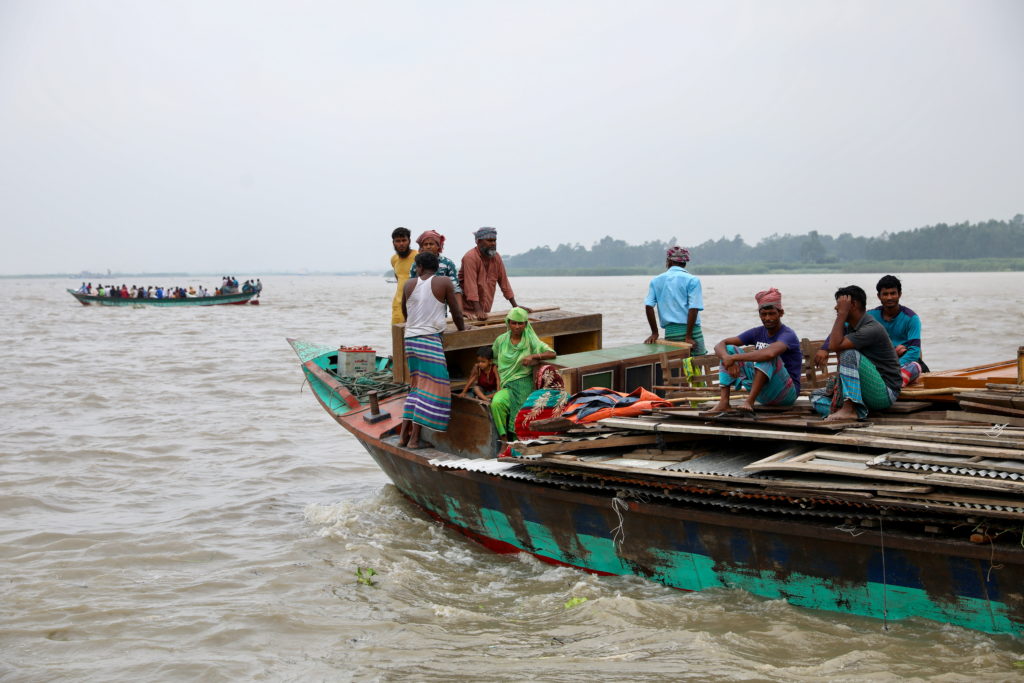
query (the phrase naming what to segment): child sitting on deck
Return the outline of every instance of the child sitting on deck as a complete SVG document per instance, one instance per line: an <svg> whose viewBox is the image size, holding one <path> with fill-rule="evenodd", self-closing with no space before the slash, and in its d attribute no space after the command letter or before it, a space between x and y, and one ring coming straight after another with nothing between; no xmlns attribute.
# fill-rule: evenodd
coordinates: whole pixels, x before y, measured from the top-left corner
<svg viewBox="0 0 1024 683"><path fill-rule="evenodd" d="M489 402L491 396L499 389L499 383L497 367L493 361L493 351L491 347L482 347L477 350L477 359L466 385L459 396L464 398L471 389L474 397L485 402Z"/></svg>

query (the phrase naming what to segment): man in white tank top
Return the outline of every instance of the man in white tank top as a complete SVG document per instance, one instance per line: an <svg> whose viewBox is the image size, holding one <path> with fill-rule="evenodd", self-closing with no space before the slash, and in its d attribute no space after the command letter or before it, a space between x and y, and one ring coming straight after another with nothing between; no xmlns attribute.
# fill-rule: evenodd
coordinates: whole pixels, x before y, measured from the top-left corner
<svg viewBox="0 0 1024 683"><path fill-rule="evenodd" d="M414 258L418 276L410 279L404 284L401 306L405 321L404 348L409 371L411 389L405 403L399 443L413 450L428 445L419 438L423 426L436 431L445 431L449 422L451 406L450 380L440 335L446 327L447 308L451 309L453 321L459 331L466 329L461 307L450 277L434 277L438 266L438 256L430 252L421 252Z"/></svg>

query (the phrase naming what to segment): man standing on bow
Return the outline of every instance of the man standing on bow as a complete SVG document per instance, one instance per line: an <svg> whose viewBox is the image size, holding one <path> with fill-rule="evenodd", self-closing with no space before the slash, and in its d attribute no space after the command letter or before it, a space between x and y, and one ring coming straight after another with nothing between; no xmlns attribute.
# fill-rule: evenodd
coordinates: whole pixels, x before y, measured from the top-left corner
<svg viewBox="0 0 1024 683"><path fill-rule="evenodd" d="M406 320L404 332L404 349L410 377L410 391L403 407L403 419L400 431L400 445L415 449L425 446L420 437L421 428L425 427L437 431L446 431L449 422L451 406L450 380L441 336L446 327L447 310L450 309L454 324L459 331L465 329L461 308L451 280L446 277L435 277L438 266L438 256L432 252L424 251L415 258L417 277L408 278L403 287L402 311Z"/></svg>
<svg viewBox="0 0 1024 683"><path fill-rule="evenodd" d="M750 329L736 336L722 340L714 347L714 352L721 360L719 379L721 399L713 411L723 413L730 410L730 393L733 388L749 390L749 394L740 412L753 415L755 403L773 406L788 406L793 404L799 395L802 364L802 353L799 339L793 330L780 322L784 312L781 293L775 287L755 294L762 326ZM755 349L747 352L740 349L740 345L755 345Z"/></svg>
<svg viewBox="0 0 1024 683"><path fill-rule="evenodd" d="M407 228L399 227L392 231L392 242L395 253L391 258L391 265L397 281L396 290L392 304L392 312L391 321L393 325L404 322L405 318L402 312L402 299L404 284L409 280L411 270L414 265L415 258L418 252L410 247L411 232Z"/></svg>
<svg viewBox="0 0 1024 683"><path fill-rule="evenodd" d="M653 344L658 338L658 324L654 314L656 306L661 325L665 330L665 339L669 341L681 341L691 344L691 355L703 355L706 351L698 313L703 309L702 288L700 280L685 269L690 257L688 250L678 246L668 247L666 258L666 271L653 278L644 302L651 333L644 343Z"/></svg>
<svg viewBox="0 0 1024 683"><path fill-rule="evenodd" d="M514 309L518 306L502 260L496 249L496 229L492 227L483 227L473 232L477 244L463 256L458 278L461 285L463 308L466 314L480 320L486 320L493 304L496 287L500 286L503 295ZM529 308L521 307L530 312Z"/></svg>

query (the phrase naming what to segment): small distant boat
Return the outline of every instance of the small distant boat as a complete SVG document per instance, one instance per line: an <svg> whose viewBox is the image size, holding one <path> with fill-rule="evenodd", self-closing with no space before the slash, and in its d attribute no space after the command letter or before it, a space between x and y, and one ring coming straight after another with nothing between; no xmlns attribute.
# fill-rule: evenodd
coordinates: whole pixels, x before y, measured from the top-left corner
<svg viewBox="0 0 1024 683"><path fill-rule="evenodd" d="M254 298L259 292L238 292L230 294L200 297L174 298L138 298L99 296L92 294L85 294L70 289L66 290L70 294L83 305L120 306L151 306L164 307L230 305L258 304L259 300Z"/></svg>

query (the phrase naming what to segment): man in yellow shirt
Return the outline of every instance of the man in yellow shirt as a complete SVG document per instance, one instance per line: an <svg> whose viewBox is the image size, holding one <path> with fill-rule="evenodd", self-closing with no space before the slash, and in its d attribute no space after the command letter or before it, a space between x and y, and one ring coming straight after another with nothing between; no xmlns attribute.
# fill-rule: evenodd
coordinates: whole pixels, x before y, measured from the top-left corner
<svg viewBox="0 0 1024 683"><path fill-rule="evenodd" d="M402 227L398 227L392 231L392 240L395 253L391 258L391 264L397 281L396 290L392 304L392 315L391 320L392 324L403 323L405 319L402 313L402 297L404 284L409 279L411 269L418 251L411 248L411 233L409 229Z"/></svg>

